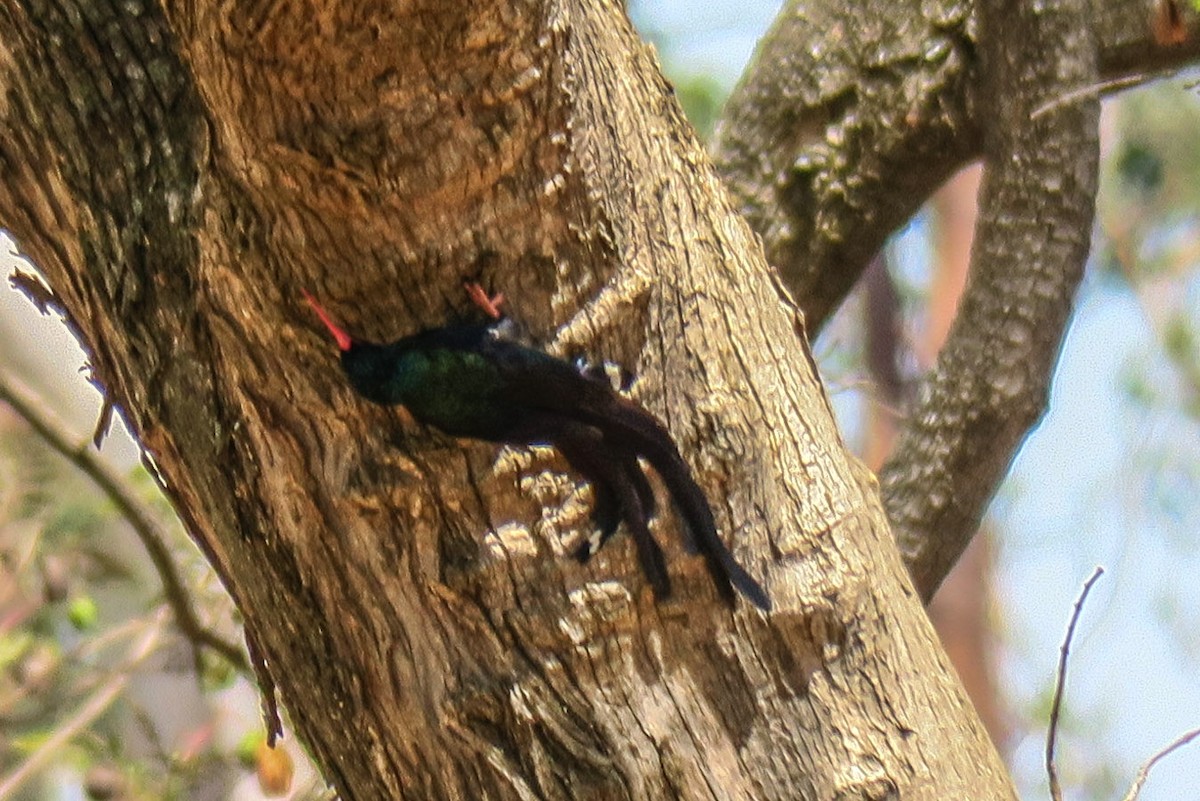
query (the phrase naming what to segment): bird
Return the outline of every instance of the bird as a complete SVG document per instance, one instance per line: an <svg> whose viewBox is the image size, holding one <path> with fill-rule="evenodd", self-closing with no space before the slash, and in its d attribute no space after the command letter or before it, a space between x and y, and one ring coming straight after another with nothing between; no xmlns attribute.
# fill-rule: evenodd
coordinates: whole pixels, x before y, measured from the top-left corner
<svg viewBox="0 0 1200 801"><path fill-rule="evenodd" d="M384 406L403 406L413 418L452 436L517 446L548 445L555 447L572 469L591 484L594 498L592 516L598 532L575 549L574 557L584 564L625 524L632 537L641 568L658 602L671 596L671 584L663 551L650 532L649 523L656 510L655 493L640 463L644 459L660 477L683 521L685 550L702 555L720 597L732 607L736 589L758 608L769 612L772 604L765 590L736 560L720 538L708 500L663 424L647 410L619 393L598 371L572 363L515 340L501 307L503 294L490 295L476 282L463 282L469 297L484 312L484 322L459 322L424 330L384 344L362 340L342 329L306 289L302 293L339 348L341 366L353 389L367 401Z"/></svg>

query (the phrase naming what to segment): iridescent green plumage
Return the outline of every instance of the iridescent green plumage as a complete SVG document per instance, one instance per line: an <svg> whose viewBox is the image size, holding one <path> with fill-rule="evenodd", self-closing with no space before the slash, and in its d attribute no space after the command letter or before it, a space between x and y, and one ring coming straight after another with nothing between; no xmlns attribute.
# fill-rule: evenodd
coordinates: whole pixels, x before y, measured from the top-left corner
<svg viewBox="0 0 1200 801"><path fill-rule="evenodd" d="M585 561L614 532L619 522L625 522L634 538L640 562L658 598L666 598L671 588L662 551L650 534L647 521L654 511L654 494L637 459L644 458L656 469L682 514L688 532L687 547L702 554L722 596L732 602L734 586L761 608L770 609L770 601L760 585L738 564L719 538L710 506L665 429L651 414L615 391L608 383L578 370L575 365L502 337L497 325L456 325L424 331L388 344L364 343L346 335L310 297L309 299L342 348L342 365L355 390L368 400L385 405L403 405L418 420L453 435L516 445L544 444L556 446L573 468L593 484L596 500L594 516L600 529L600 538L581 547L576 556Z"/></svg>

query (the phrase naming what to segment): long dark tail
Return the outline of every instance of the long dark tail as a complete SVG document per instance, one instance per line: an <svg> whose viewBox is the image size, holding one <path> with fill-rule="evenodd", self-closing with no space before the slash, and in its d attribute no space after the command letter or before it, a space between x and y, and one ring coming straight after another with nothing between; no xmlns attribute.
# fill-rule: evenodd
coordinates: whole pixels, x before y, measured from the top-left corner
<svg viewBox="0 0 1200 801"><path fill-rule="evenodd" d="M583 541L577 548L574 554L579 561L586 564L594 554L598 552L616 532L623 514L620 494L605 482L591 478L594 497L592 517L597 530L595 535ZM614 467L620 469L621 477L632 485L645 519L649 520L655 513L656 501L653 490L634 453L617 448L605 439L603 446L606 453L617 463Z"/></svg>
<svg viewBox="0 0 1200 801"><path fill-rule="evenodd" d="M679 510L693 539L688 545L702 554L718 589L727 600L733 602L733 586L759 608L769 611L772 603L762 586L738 563L719 537L711 508L703 491L693 478L690 470L668 433L650 413L633 403L614 395L614 401L609 408L589 416L588 422L602 429L611 450L634 453L646 459L660 476Z"/></svg>
<svg viewBox="0 0 1200 801"><path fill-rule="evenodd" d="M585 542L586 556L590 557L615 531L620 519L626 523L634 540L640 564L658 601L665 600L670 594L671 588L664 555L659 545L653 538L648 528L649 512L653 505L653 493L634 457L620 450L615 454L607 448L603 432L597 427L576 421L562 420L555 426L553 443L575 470L592 483L596 498L595 519L600 528L600 541L594 545ZM577 555L584 561L582 549Z"/></svg>

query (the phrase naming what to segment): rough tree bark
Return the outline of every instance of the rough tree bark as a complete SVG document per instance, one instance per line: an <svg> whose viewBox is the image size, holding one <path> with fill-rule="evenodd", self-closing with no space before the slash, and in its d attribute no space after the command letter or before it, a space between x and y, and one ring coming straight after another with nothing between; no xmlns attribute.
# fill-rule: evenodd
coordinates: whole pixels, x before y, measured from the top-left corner
<svg viewBox="0 0 1200 801"><path fill-rule="evenodd" d="M935 367L921 384L917 406L890 460L880 472L889 518L916 585L927 600L972 539L984 509L1022 440L1044 411L1053 367L1089 250L1098 176L1099 138L1099 100L1097 96L1070 97L1073 90L1097 85L1096 45L1086 0L1063 0L1040 9L1012 7L1006 0L980 0L981 74L979 100L994 116L984 135L986 166L980 191L980 211L967 289ZM1015 26L1020 35L1004 35Z"/></svg>
<svg viewBox="0 0 1200 801"><path fill-rule="evenodd" d="M241 608L266 693L274 680L297 728L343 798L1012 798L1001 764L953 678L901 563L870 477L844 451L811 365L799 314L776 283L748 226L735 214L650 55L616 3L592 0L396 4L391 2L0 1L0 219L35 263L88 350L96 376L129 419L173 500ZM562 543L587 528L584 498L553 453L456 442L363 403L350 392L299 290L310 288L356 333L381 340L442 323L462 307L460 280L478 275L506 293L535 334L563 351L581 347L637 369L636 397L665 418L715 505L721 531L753 573L765 577L777 607L770 616L717 604L701 564L668 546L678 599L655 606L622 539L584 570L562 556Z"/></svg>
<svg viewBox="0 0 1200 801"><path fill-rule="evenodd" d="M767 256L804 310L810 331L819 331L856 282L888 235L919 209L931 192L959 169L983 154L983 132L992 121L991 109L975 101L981 87L977 3L908 1L858 4L850 14L842 0L789 0L759 45L756 58L725 107L713 145L714 160L745 217L762 237ZM1200 57L1200 13L1180 0L1094 0L1083 7L1082 17L1095 39L1095 67L1102 82L1094 86L1093 96L1176 71ZM1162 13L1177 14L1182 30L1165 41L1155 27Z"/></svg>

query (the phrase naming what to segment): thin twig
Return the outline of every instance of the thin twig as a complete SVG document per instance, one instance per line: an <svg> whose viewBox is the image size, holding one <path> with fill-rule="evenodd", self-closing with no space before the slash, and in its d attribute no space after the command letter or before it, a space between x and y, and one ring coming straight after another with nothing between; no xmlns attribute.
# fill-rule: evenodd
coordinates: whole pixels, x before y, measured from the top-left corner
<svg viewBox="0 0 1200 801"><path fill-rule="evenodd" d="M1200 728L1189 731L1182 735L1166 747L1151 757L1139 770L1136 778L1129 791L1121 801L1135 801L1147 779L1151 770L1159 761L1178 749L1188 744L1200 736Z"/></svg>
<svg viewBox="0 0 1200 801"><path fill-rule="evenodd" d="M126 661L114 675L82 704L70 719L55 727L52 734L45 740L14 770L6 776L0 778L0 801L11 798L23 784L38 773L69 742L81 731L102 715L118 697L132 677L134 671L156 648L165 623L167 607L163 606L147 624L145 632L130 649Z"/></svg>
<svg viewBox="0 0 1200 801"><path fill-rule="evenodd" d="M1032 111L1029 118L1031 122L1042 116L1064 106L1084 100L1089 100L1118 91L1135 87L1166 76L1170 73L1165 72L1141 73L1109 79L1072 90L1046 102Z"/></svg>
<svg viewBox="0 0 1200 801"><path fill-rule="evenodd" d="M1051 710L1046 749L1046 767L1049 779L1050 794L1053 801L1062 801L1062 791L1055 762L1055 751L1059 718L1066 677L1067 665L1070 647L1076 626L1086 599L1093 585L1104 572L1103 568L1098 566L1090 578L1086 581L1076 602L1060 652L1057 677Z"/></svg>
<svg viewBox="0 0 1200 801"><path fill-rule="evenodd" d="M206 647L212 649L243 674L250 675L250 666L242 650L204 626L195 613L189 596L166 544L166 535L157 522L154 515L113 468L86 446L78 447L74 445L65 425L50 412L46 404L10 374L0 369L0 400L5 402L38 433L47 444L66 458L98 486L128 522L141 542L161 580L166 599L174 614L176 626L194 648Z"/></svg>

